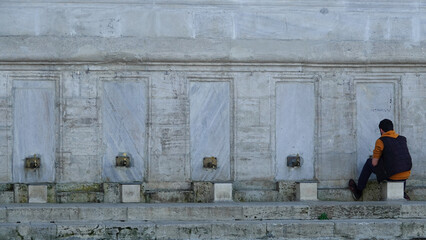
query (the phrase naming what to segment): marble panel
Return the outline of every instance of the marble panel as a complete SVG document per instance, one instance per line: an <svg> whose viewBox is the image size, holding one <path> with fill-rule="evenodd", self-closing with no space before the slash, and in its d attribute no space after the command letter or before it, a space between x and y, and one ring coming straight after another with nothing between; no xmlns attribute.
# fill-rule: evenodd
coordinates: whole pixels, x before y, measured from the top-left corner
<svg viewBox="0 0 426 240"><path fill-rule="evenodd" d="M125 182L142 181L144 176L147 144L147 131L146 127L148 110L147 85L143 80L139 82L104 82L103 89L102 113L103 121L103 141L105 149L105 154L103 157L103 177L106 181L117 182ZM130 167L116 167L116 156L123 153L127 153L131 158L131 163Z"/></svg>
<svg viewBox="0 0 426 240"><path fill-rule="evenodd" d="M356 109L357 115L356 119L357 123L356 127L357 131L357 175L359 175L366 160L371 155L372 155L376 140L380 137L380 132L378 126L381 120L386 118L392 120L394 123L394 127L396 127L395 121L395 94L394 83L390 82L386 83L386 82L360 82L356 84Z"/></svg>
<svg viewBox="0 0 426 240"><path fill-rule="evenodd" d="M14 107L13 111L14 117L13 129L14 127L13 137L14 141L13 146L13 182L29 182L33 183L40 182L53 182L55 178L55 150L56 146L55 131L55 81L14 81ZM41 159L41 164L40 168L33 170L24 168L25 158L35 154L39 155Z"/></svg>
<svg viewBox="0 0 426 240"><path fill-rule="evenodd" d="M230 180L230 146L231 140L230 135L231 131L230 126L230 82L191 82L189 94L190 98L190 143L191 165L191 172L192 180L201 181L223 181ZM203 169L203 157L217 157L217 169Z"/></svg>
<svg viewBox="0 0 426 240"><path fill-rule="evenodd" d="M314 83L310 82L278 82L276 86L276 177L277 180L297 180L312 179L314 176L314 167L315 131L315 116L316 112L315 89ZM299 154L302 159L301 167L287 167L287 156Z"/></svg>

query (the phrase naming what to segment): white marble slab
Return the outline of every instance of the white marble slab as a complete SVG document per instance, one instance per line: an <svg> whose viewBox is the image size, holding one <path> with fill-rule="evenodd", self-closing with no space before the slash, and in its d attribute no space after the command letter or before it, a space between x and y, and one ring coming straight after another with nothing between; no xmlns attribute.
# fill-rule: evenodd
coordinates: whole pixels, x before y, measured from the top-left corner
<svg viewBox="0 0 426 240"><path fill-rule="evenodd" d="M140 202L141 198L140 197L141 192L140 189L141 185L122 185L121 187L122 201L123 203L136 202Z"/></svg>
<svg viewBox="0 0 426 240"><path fill-rule="evenodd" d="M55 150L56 146L55 135L55 81L14 81L13 85L14 89L13 130L13 181L25 183L52 182L55 180ZM35 154L39 155L41 159L40 169L25 169L25 158Z"/></svg>
<svg viewBox="0 0 426 240"><path fill-rule="evenodd" d="M296 185L296 200L299 201L314 201L318 200L317 195L317 183L315 182L298 182Z"/></svg>
<svg viewBox="0 0 426 240"><path fill-rule="evenodd" d="M191 165L191 176L192 180L201 181L223 181L230 180L230 88L230 82L191 82L189 95L190 97L190 143ZM216 157L218 166L216 170L208 169L203 169L203 157Z"/></svg>
<svg viewBox="0 0 426 240"><path fill-rule="evenodd" d="M29 185L28 188L28 202L31 203L47 203L47 185Z"/></svg>
<svg viewBox="0 0 426 240"><path fill-rule="evenodd" d="M357 124L356 126L357 134L357 175L358 177L366 160L371 155L372 155L376 140L381 136L378 126L381 120L385 118L392 120L395 126L394 118L395 110L394 85L393 83L376 83L378 82L368 83L363 82L356 84Z"/></svg>
<svg viewBox="0 0 426 240"><path fill-rule="evenodd" d="M404 200L404 182L384 182L382 185L382 196L383 200Z"/></svg>
<svg viewBox="0 0 426 240"><path fill-rule="evenodd" d="M278 82L276 86L276 177L277 180L308 180L314 178L314 160L315 138L315 114L316 110L315 93L315 87L313 82ZM301 167L287 167L287 156L298 154L302 159L302 163Z"/></svg>
<svg viewBox="0 0 426 240"><path fill-rule="evenodd" d="M214 186L214 202L224 202L233 201L232 195L233 189L232 183L215 183Z"/></svg>
<svg viewBox="0 0 426 240"><path fill-rule="evenodd" d="M146 128L148 104L147 103L147 85L145 81L139 82L104 82L103 89L102 109L103 131L103 141L105 154L103 157L103 177L106 182L127 182L142 181L144 176L145 168L144 164L146 157L147 132ZM131 158L131 163L130 167L116 167L116 156L122 153L127 153Z"/></svg>

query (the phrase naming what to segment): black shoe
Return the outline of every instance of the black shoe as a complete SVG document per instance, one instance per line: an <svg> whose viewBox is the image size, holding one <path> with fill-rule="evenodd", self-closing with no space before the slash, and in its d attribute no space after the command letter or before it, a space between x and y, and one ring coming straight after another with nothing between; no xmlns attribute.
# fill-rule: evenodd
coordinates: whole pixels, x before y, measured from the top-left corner
<svg viewBox="0 0 426 240"><path fill-rule="evenodd" d="M409 202L411 200L407 193L404 192L404 199L408 200Z"/></svg>
<svg viewBox="0 0 426 240"><path fill-rule="evenodd" d="M350 179L349 182L349 188L351 192L354 199L354 200L358 201L361 197L362 196L362 192L359 190L358 189L356 184L354 180L352 179Z"/></svg>

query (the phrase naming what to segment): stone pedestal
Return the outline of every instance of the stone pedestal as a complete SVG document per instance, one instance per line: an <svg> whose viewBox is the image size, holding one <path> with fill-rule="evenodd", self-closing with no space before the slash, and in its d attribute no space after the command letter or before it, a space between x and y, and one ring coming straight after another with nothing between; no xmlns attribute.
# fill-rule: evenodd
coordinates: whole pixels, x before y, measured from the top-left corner
<svg viewBox="0 0 426 240"><path fill-rule="evenodd" d="M299 201L313 201L318 200L317 195L317 183L315 182L297 182L296 185L296 200Z"/></svg>
<svg viewBox="0 0 426 240"><path fill-rule="evenodd" d="M28 202L31 203L47 203L47 185L29 185L28 188Z"/></svg>
<svg viewBox="0 0 426 240"><path fill-rule="evenodd" d="M383 200L387 201L388 200L403 200L404 198L404 183L402 182L384 182L382 188L382 196Z"/></svg>
<svg viewBox="0 0 426 240"><path fill-rule="evenodd" d="M136 202L140 202L140 185L123 185L121 186L122 194L122 201L123 203Z"/></svg>
<svg viewBox="0 0 426 240"><path fill-rule="evenodd" d="M229 201L233 201L232 196L232 183L215 183L214 186L214 202L220 202Z"/></svg>

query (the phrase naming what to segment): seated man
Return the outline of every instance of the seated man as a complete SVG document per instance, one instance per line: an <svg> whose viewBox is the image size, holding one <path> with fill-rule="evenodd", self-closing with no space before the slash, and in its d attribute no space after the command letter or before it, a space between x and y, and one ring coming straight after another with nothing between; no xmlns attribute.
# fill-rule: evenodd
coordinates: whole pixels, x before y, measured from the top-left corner
<svg viewBox="0 0 426 240"><path fill-rule="evenodd" d="M412 163L411 157L408 150L406 138L403 136L396 134L393 128L393 124L391 120L385 119L380 122L379 126L381 137L376 142L372 158L367 159L358 180L358 186L352 178L349 182L349 187L355 200L359 200L366 185L371 173L375 173L377 177L378 183L384 180L393 181L404 181L404 198L410 200L408 196L405 192L405 182L409 177L411 173Z"/></svg>

